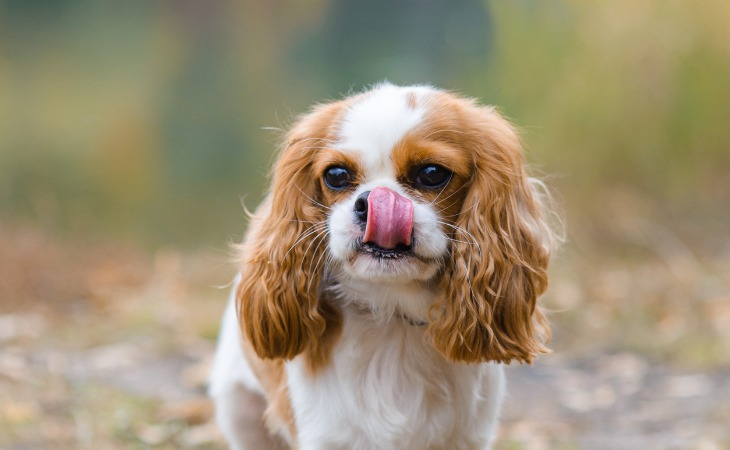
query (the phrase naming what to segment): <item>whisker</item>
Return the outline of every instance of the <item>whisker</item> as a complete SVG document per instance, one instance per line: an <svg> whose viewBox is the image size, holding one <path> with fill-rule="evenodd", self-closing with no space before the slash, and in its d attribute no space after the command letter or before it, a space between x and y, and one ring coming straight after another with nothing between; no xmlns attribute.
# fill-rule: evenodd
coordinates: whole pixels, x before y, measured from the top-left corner
<svg viewBox="0 0 730 450"><path fill-rule="evenodd" d="M445 190L449 183L448 182L444 184L444 185L438 194L429 204L433 206L436 201Z"/></svg>
<svg viewBox="0 0 730 450"><path fill-rule="evenodd" d="M453 242L462 243L469 245L478 245L472 242L464 241L447 237L448 240Z"/></svg>
<svg viewBox="0 0 730 450"><path fill-rule="evenodd" d="M326 226L325 228L321 230L317 230L317 232L315 236L311 241L307 247L304 252L304 254L307 254L312 246L318 239L326 234L327 230Z"/></svg>
<svg viewBox="0 0 730 450"><path fill-rule="evenodd" d="M460 201L458 199L448 205L444 207L439 209L437 212L442 212L450 208Z"/></svg>
<svg viewBox="0 0 730 450"><path fill-rule="evenodd" d="M268 131L274 131L282 133L285 133L286 131L285 129L278 127L268 126L264 126L266 127L261 127L261 130Z"/></svg>
<svg viewBox="0 0 730 450"><path fill-rule="evenodd" d="M296 185L295 186L302 194L303 195L315 205L320 206L328 210L331 210L332 208L326 206L318 202L310 197L305 193Z"/></svg>
<svg viewBox="0 0 730 450"><path fill-rule="evenodd" d="M434 206L435 206L447 200L460 191L466 186L468 185L464 184L461 186L456 190L448 196L438 202L431 204Z"/></svg>
<svg viewBox="0 0 730 450"><path fill-rule="evenodd" d="M311 221L295 219L293 219L289 222L303 223L318 224L323 224L327 221L326 220L318 221Z"/></svg>
<svg viewBox="0 0 730 450"><path fill-rule="evenodd" d="M437 219L437 223L447 226L459 232L463 233L469 237L477 247L477 249L481 256L481 246L475 237L469 232L461 227L456 226L443 221L438 221Z"/></svg>
<svg viewBox="0 0 730 450"><path fill-rule="evenodd" d="M445 216L439 216L442 218L447 218L456 217L469 211L474 208L477 204L478 203L474 203L473 205L465 210L460 212L456 214ZM451 206L453 206L453 203L447 207L440 210L437 212L441 212L447 209Z"/></svg>
<svg viewBox="0 0 730 450"><path fill-rule="evenodd" d="M316 255L318 251L321 246L326 240L326 232L324 232L320 234L313 240L318 241L319 241L315 247L312 252L312 255ZM310 259L309 269L308 267L308 269L310 274L313 274L312 270L314 262L314 257ZM318 259L322 259L321 258L324 253L322 253Z"/></svg>
<svg viewBox="0 0 730 450"><path fill-rule="evenodd" d="M316 272L322 259L327 253L326 251L322 251L312 271L312 266L313 258L310 262L309 272L310 276L307 288L308 293L311 289L311 285L312 281L315 277L313 276ZM325 233L318 237L323 237L315 249L313 254L316 254L318 249L322 244L326 242L326 238L327 234Z"/></svg>
<svg viewBox="0 0 730 450"><path fill-rule="evenodd" d="M324 261L323 269L327 264L327 260L329 256L327 252L326 251L322 251L316 263L312 272L310 273L314 274L317 273L320 263ZM312 282L311 281L313 277L310 277L310 283ZM320 244L324 242L324 240L320 242Z"/></svg>
<svg viewBox="0 0 730 450"><path fill-rule="evenodd" d="M324 259L324 262L322 268L322 278L323 280L327 280L330 276L330 267L331 257L328 253L327 255ZM317 269L316 265L315 267L315 271ZM322 254L327 253L326 251Z"/></svg>
<svg viewBox="0 0 730 450"><path fill-rule="evenodd" d="M334 144L338 142L335 140L320 137L314 136L316 137L310 137L306 138L298 139L294 142L296 142L319 141L332 143Z"/></svg>
<svg viewBox="0 0 730 450"><path fill-rule="evenodd" d="M317 228L319 224L316 224L309 227L301 233L297 240L293 243L289 250L283 256L282 260L292 251L297 244L308 237L321 231Z"/></svg>

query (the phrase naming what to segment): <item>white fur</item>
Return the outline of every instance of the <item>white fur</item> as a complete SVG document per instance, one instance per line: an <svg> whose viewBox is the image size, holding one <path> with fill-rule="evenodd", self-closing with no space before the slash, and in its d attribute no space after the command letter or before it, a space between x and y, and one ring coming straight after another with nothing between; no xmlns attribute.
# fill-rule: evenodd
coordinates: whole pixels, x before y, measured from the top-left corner
<svg viewBox="0 0 730 450"><path fill-rule="evenodd" d="M300 358L287 364L288 385L299 433L298 440L302 450L327 449L357 450L384 449L486 449L491 443L504 390L503 366L495 364L468 365L464 364L445 364L443 357L424 342L423 330L398 319L383 323L366 314L349 309L345 317L345 330L329 367L314 378L308 376Z"/></svg>
<svg viewBox="0 0 730 450"><path fill-rule="evenodd" d="M394 146L423 121L426 112L423 100L434 90L427 87L402 88L386 84L377 87L352 106L342 120L337 149L357 155L364 165L363 183L347 199L332 207L329 219L329 289L334 302L344 315L342 333L333 350L331 364L311 375L300 356L286 364L287 382L298 435L288 439L297 442L301 450L336 449L487 449L491 446L504 393L504 374L501 364L456 364L448 362L427 340L424 327L415 322L428 320L428 311L434 300L435 293L428 283L447 258L447 238L440 226L433 205L414 200L413 259L385 260L357 253L356 242L362 235L362 229L353 223L353 206L358 194L379 186L386 186L404 196L409 196L395 179L395 170L390 156ZM230 304L226 313L211 381L211 395L215 398L220 428L234 448L247 449L273 448L277 444L246 440L249 432L257 439L262 432L260 422L239 423L241 409L249 412L247 417L261 412L258 404L246 396L259 395L261 390L240 349L240 339L235 308ZM408 107L408 93L416 95L418 107Z"/></svg>
<svg viewBox="0 0 730 450"><path fill-rule="evenodd" d="M422 104L413 109L408 107L407 96L409 92L421 98L434 90L426 87L404 88L385 83L378 86L366 94L366 98L354 104L345 115L340 128L340 139L335 148L345 152L353 153L361 157L368 176L372 178L382 177L392 179L395 174L390 159L391 150L410 131L420 124L425 114Z"/></svg>

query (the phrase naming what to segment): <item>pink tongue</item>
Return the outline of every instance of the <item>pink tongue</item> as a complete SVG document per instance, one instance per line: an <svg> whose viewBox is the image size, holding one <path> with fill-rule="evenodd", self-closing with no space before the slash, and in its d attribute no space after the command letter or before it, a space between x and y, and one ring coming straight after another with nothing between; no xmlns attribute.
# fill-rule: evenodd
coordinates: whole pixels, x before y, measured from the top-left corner
<svg viewBox="0 0 730 450"><path fill-rule="evenodd" d="M371 191L368 197L368 205L367 222L363 242L372 243L384 249L394 249L398 244L411 245L411 234L413 222L413 205L410 200L385 187L377 187Z"/></svg>

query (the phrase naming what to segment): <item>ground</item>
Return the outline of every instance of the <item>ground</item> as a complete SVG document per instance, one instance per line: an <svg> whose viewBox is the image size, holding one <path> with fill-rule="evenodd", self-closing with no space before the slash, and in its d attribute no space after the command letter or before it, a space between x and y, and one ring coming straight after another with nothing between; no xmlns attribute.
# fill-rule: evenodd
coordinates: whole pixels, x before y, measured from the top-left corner
<svg viewBox="0 0 730 450"><path fill-rule="evenodd" d="M204 252L156 251L151 255L128 245L56 237L22 226L0 227L0 405L0 448L12 450L29 449L225 448L212 419L212 407L205 394L206 379L214 349L219 318L226 303L227 285L234 273L226 248ZM645 249L607 253L581 244L592 239L579 237L559 253L553 267L550 292L543 301L553 324L552 354L541 356L534 365L508 367L509 392L496 449L689 449L706 450L730 448L730 310L728 249L710 245L689 250L675 234L643 236L635 224L630 228Z"/></svg>

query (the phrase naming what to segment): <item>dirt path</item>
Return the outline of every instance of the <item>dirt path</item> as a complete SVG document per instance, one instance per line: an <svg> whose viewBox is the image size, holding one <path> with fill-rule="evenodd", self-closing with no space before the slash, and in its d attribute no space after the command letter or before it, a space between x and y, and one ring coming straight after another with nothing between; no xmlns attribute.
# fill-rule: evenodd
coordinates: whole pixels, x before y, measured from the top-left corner
<svg viewBox="0 0 730 450"><path fill-rule="evenodd" d="M211 421L211 406L205 395L206 376L215 344L209 340L189 337L160 346L144 340L105 344L83 349L63 349L40 336L24 336L24 346L7 345L0 348L1 417L6 431L11 427L10 438L0 438L3 449L53 448L133 448L143 446L162 448L221 448L222 441ZM534 366L512 366L508 368L509 394L504 411L498 449L711 449L730 448L730 376L727 372L693 373L674 371L665 366L651 364L635 353L601 354L594 358L573 358L558 354L543 357ZM64 334L71 330L63 328L46 332Z"/></svg>
<svg viewBox="0 0 730 450"><path fill-rule="evenodd" d="M622 353L599 355L595 358L569 359L555 355L544 358L534 366L509 368L510 398L507 403L503 420L503 436L509 441L523 445L518 448L535 449L573 448L588 449L730 449L730 374L726 372L702 373L689 373L651 364L635 354ZM503 448L515 448L508 445L503 441Z"/></svg>

